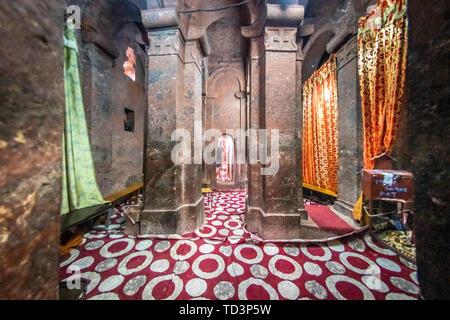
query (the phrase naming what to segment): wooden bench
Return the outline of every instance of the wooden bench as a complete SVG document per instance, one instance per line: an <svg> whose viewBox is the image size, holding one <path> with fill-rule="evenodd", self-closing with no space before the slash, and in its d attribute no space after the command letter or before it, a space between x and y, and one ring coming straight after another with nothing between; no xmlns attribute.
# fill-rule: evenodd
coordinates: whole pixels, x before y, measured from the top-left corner
<svg viewBox="0 0 450 320"><path fill-rule="evenodd" d="M66 214L61 217L61 233L73 227L89 221L99 217L107 213L107 219L105 225L94 227L97 229L108 230L110 225L110 221L113 211L115 205L124 202L131 198L136 199L138 198L139 192L145 184L141 182L119 192L109 196L104 199L109 203L101 205L94 206L87 208L71 211L70 213Z"/></svg>
<svg viewBox="0 0 450 320"><path fill-rule="evenodd" d="M130 187L116 193L105 198L106 201L110 202L114 205L115 204L121 203L130 199L130 198L137 202L137 200L139 195L139 191L144 187L144 183L140 182Z"/></svg>
<svg viewBox="0 0 450 320"><path fill-rule="evenodd" d="M110 218L112 214L113 207L111 203L106 203L108 204L99 205L77 210L72 211L66 214L61 217L61 233L73 227L89 221L98 217L108 212L108 218Z"/></svg>

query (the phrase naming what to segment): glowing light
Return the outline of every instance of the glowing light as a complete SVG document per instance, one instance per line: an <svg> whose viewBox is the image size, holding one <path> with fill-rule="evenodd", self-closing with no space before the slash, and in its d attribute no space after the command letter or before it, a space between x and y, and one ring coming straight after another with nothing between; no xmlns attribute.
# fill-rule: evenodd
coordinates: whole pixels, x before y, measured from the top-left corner
<svg viewBox="0 0 450 320"><path fill-rule="evenodd" d="M126 55L128 59L129 60L125 61L123 66L124 70L124 74L134 81L136 80L135 68L136 62L136 58L134 52L135 51L131 48L129 46L126 52Z"/></svg>
<svg viewBox="0 0 450 320"><path fill-rule="evenodd" d="M324 98L326 102L326 103L330 103L331 99L331 93L328 88L325 88L324 93Z"/></svg>

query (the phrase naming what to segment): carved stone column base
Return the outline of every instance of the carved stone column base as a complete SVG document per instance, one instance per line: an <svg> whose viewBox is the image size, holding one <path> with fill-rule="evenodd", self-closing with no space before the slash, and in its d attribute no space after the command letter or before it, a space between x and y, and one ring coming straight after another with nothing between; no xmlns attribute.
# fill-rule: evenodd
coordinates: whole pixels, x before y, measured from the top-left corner
<svg viewBox="0 0 450 320"><path fill-rule="evenodd" d="M334 209L340 213L347 215L345 216L353 217L353 209L355 204L354 203L350 203L346 201L341 199L337 199L334 203Z"/></svg>
<svg viewBox="0 0 450 320"><path fill-rule="evenodd" d="M179 208L172 210L143 210L141 214L141 219L140 234L165 235L172 234L176 234L180 235L193 232L204 224L204 209L203 196L194 204L184 205Z"/></svg>
<svg viewBox="0 0 450 320"><path fill-rule="evenodd" d="M246 223L249 231L257 234L265 240L280 240L299 239L301 234L301 222L303 213L301 211L297 214L268 214L264 212L260 208L250 207L246 216Z"/></svg>

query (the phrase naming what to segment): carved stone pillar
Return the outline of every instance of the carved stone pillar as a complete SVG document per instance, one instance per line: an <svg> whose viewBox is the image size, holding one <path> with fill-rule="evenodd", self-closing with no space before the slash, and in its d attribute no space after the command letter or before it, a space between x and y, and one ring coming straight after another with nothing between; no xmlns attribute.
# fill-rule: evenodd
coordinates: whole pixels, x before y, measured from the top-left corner
<svg viewBox="0 0 450 320"><path fill-rule="evenodd" d="M261 92L260 88L261 84L261 63L264 50L262 37L250 38L250 46L249 77L249 129L257 130L260 129L261 107ZM250 163L248 166L248 204L249 208L262 208L262 186L261 165L258 163L254 164ZM257 214L250 214L246 217L248 226L249 225L252 230L260 230L260 216ZM254 141L254 137L250 136L248 139L248 146L257 145L259 141ZM250 159L248 155L246 159Z"/></svg>
<svg viewBox="0 0 450 320"><path fill-rule="evenodd" d="M354 205L360 195L361 187L361 175L360 171L363 166L362 133L363 133L359 84L358 71L357 48L357 42L356 37L352 37L337 53L338 75L338 99L339 103L338 118L338 198L334 205L337 211L351 216Z"/></svg>
<svg viewBox="0 0 450 320"><path fill-rule="evenodd" d="M297 152L297 167L302 169L297 172L297 177L302 187L303 181L303 174L302 170L303 166L302 157L302 143L303 133L302 135L303 127L303 99L302 80L303 82L302 74L302 70L304 58L302 52L303 38L300 38L298 45L298 49L296 55L296 66L297 70L296 75L296 103L298 107L296 117L296 121L297 125L296 130L296 135L297 143L299 144ZM297 191L298 194L297 197L299 212L301 219L305 220L309 219L307 212L304 207L303 193L303 189L301 186Z"/></svg>
<svg viewBox="0 0 450 320"><path fill-rule="evenodd" d="M185 209L186 213L181 222L185 230L195 230L196 227L202 225L204 220L204 209L202 189L202 162L195 163L195 156L201 160L203 147L202 134L203 126L202 117L203 119L202 99L203 87L202 70L203 58L199 40L190 40L185 42L185 60L183 86L182 94L183 98L181 108L177 109L177 128L187 130L192 138L191 145L192 152L191 163L182 165L181 177L183 182L182 185L183 203L189 206Z"/></svg>
<svg viewBox="0 0 450 320"><path fill-rule="evenodd" d="M240 100L240 128L244 129L248 129L247 124L248 123L247 116L247 91L238 92L235 96ZM235 166L237 167L236 178L236 188L240 190L247 190L247 171L248 171L246 163L239 163ZM246 145L246 150L248 150L248 145ZM244 87L243 90L246 90Z"/></svg>
<svg viewBox="0 0 450 320"><path fill-rule="evenodd" d="M250 231L255 232L266 239L291 239L300 237L301 217L304 213L301 189L301 143L298 139L299 131L301 135L300 107L298 97L298 68L300 64L297 58L297 27L303 18L304 12L303 6L290 6L285 10L280 10L279 5L267 5L267 24L259 41L264 41L260 57L259 84L253 83L261 90L258 96L259 104L254 104L252 93L251 102L253 107L257 106L259 113L254 115L255 109L251 109L251 127L257 124L260 129L279 130L279 170L273 175L263 175L261 171L257 171L257 166L252 166L250 170L250 177L257 185L249 188L249 208L247 218L247 223ZM269 147L273 142L271 136L268 140ZM270 167L270 165L262 165L262 167ZM290 19L284 19L287 14Z"/></svg>
<svg viewBox="0 0 450 320"><path fill-rule="evenodd" d="M143 17L144 25L149 28L148 73L148 120L145 171L145 186L144 209L141 215L141 234L181 234L194 231L197 227L203 223L203 204L201 194L201 165L187 164L176 164L172 162L172 150L178 142L171 141L172 133L177 129L186 129L191 135L193 145L194 121L202 118L202 85L200 57L197 43L193 41L185 42L172 11L167 10L143 11Z"/></svg>

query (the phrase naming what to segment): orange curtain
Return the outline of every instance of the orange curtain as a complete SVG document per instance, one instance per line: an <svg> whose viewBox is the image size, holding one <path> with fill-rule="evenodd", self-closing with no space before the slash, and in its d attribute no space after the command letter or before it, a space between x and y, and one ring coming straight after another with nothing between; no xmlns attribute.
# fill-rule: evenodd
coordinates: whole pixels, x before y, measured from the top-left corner
<svg viewBox="0 0 450 320"><path fill-rule="evenodd" d="M358 37L359 72L364 133L363 137L364 169L374 169L374 163L373 158L384 153L389 155L392 151L396 138L399 122L401 107L403 103L407 60L407 46L408 40L407 35L408 21L406 15L406 0L380 0L372 13L360 19ZM353 214L356 220L362 220L362 196L355 207Z"/></svg>
<svg viewBox="0 0 450 320"><path fill-rule="evenodd" d="M303 156L303 186L315 190L335 196L337 195L337 163L338 159L337 142L337 78L336 59L333 54L330 59L305 82L303 89L303 140L302 144Z"/></svg>

